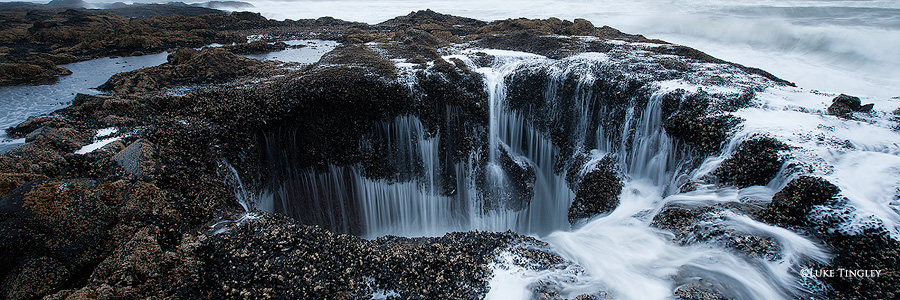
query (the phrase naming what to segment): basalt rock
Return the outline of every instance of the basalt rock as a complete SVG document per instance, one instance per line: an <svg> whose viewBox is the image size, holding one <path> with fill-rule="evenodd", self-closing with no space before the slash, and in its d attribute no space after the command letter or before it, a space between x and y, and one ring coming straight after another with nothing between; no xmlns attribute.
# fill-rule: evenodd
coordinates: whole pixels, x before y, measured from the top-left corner
<svg viewBox="0 0 900 300"><path fill-rule="evenodd" d="M812 206L825 204L836 197L840 191L838 187L824 179L818 177L808 176L800 176L790 182L778 192L774 196L771 203L760 213L759 217L766 222L783 227L794 226L804 226L809 225L807 218Z"/></svg>
<svg viewBox="0 0 900 300"><path fill-rule="evenodd" d="M505 147L499 147L497 158L500 170L494 171L487 171L484 175L489 177L484 179L487 183L498 180L492 172L503 172L503 182L493 182L494 187L485 189L485 201L483 209L486 211L497 211L506 210L519 211L528 207L534 195L534 186L536 178L535 173L535 167L523 159L517 157L513 157Z"/></svg>
<svg viewBox="0 0 900 300"><path fill-rule="evenodd" d="M145 170L153 167L148 165L152 163L151 157L154 151L152 144L145 140L137 140L111 158L128 173L137 177L144 177L148 171Z"/></svg>
<svg viewBox="0 0 900 300"><path fill-rule="evenodd" d="M0 63L0 85L7 85L31 82L43 82L50 81L59 76L63 76L73 74L70 70L62 67L58 67L51 62L43 63Z"/></svg>
<svg viewBox="0 0 900 300"><path fill-rule="evenodd" d="M377 290L394 292L403 298L419 298L468 299L480 297L487 291L487 281L491 272L487 265L499 251L511 245L527 241L536 242L532 239L508 233L471 232L450 234L436 238L402 238L389 236L370 241L347 235L335 234L316 227L300 225L282 216L266 214L261 218L236 227L225 233L207 238L197 249L197 276L191 278L176 292L185 297L215 298L320 298L338 295L346 298L367 297Z"/></svg>
<svg viewBox="0 0 900 300"><path fill-rule="evenodd" d="M0 40L43 52L57 52L53 63L121 53L154 52L176 47L197 47L210 43L244 43L247 34L295 34L308 31L321 37L354 40L324 56L318 64L287 70L273 64L244 59L224 50L178 50L165 65L116 76L106 86L120 95L77 96L72 106L47 119L27 122L10 132L23 137L43 127L23 146L0 156L0 172L39 175L8 175L9 192L0 203L1 292L7 297L37 297L52 293L54 298L267 298L366 298L378 291L394 291L402 298L472 299L481 297L487 291L488 263L512 245L540 242L511 233L466 232L431 238L385 237L372 241L300 224L301 217L252 213L262 218L235 221L224 234L204 235L212 222L244 212L220 173L228 161L242 175L247 188L271 187L297 170L361 165L369 179L405 180L371 137L373 128L401 117L419 118L428 138L440 135L441 194L453 195L454 165L487 148L488 104L481 76L459 59L443 60L440 47L467 39L476 44L531 51L559 58L586 51L610 53L616 46L589 38L546 36L555 34L580 35L647 41L606 27L595 28L584 20L511 20L487 26L478 21L424 11L373 26L326 19L276 22L251 13L216 14L192 17L176 16L127 19L92 11L36 12L0 24L13 32L0 33ZM511 110L525 114L540 132L549 136L566 158L574 152L580 135L573 119L579 93L593 93L591 113L603 108L605 116L589 120L590 129L602 123L608 134L622 130L628 108L645 108L653 90L647 78L677 79L675 70L691 71L689 64L672 67L651 63L623 63L600 69L593 85L579 87L578 78L563 78L558 85L560 99L543 99L547 72L535 72L533 78L514 76L509 102ZM622 187L617 172L605 164L578 176L573 220L613 210ZM700 148L720 142L712 132L721 123L692 120L718 118L693 111L680 95L667 117L677 118L666 132ZM87 143L97 129L114 125L132 135L88 155L70 153ZM549 268L564 261L553 253L515 250L530 261L528 268ZM503 162L526 192L535 172L508 155ZM392 59L415 63L415 69L400 70ZM170 93L156 92L193 85L203 87ZM15 45L11 58L26 51ZM550 111L554 100L564 109ZM572 162L561 158L560 170Z"/></svg>
<svg viewBox="0 0 900 300"><path fill-rule="evenodd" d="M756 185L765 185L775 177L780 169L784 161L783 156L779 154L779 151L789 149L786 145L775 139L770 137L761 137L742 142L735 153L723 163L715 172L716 176L720 179L720 183L727 184L732 184L740 188Z"/></svg>
<svg viewBox="0 0 900 300"><path fill-rule="evenodd" d="M99 90L114 92L120 94L141 93L179 86L188 85L223 83L239 77L252 76L262 76L264 71L272 63L241 57L221 49L213 48L198 51L190 49L180 49L169 56L167 64L116 74L105 83L98 87Z"/></svg>
<svg viewBox="0 0 900 300"><path fill-rule="evenodd" d="M622 184L620 180L614 164L610 158L602 161L595 166L591 170L587 170L579 182L574 200L568 211L568 219L570 223L574 223L579 220L584 218L588 218L614 210L619 204L619 195L622 189Z"/></svg>
<svg viewBox="0 0 900 300"><path fill-rule="evenodd" d="M229 45L224 48L235 54L261 54L275 51L279 51L284 50L288 48L287 44L283 42L278 42L270 43L264 40L257 40L249 43L245 43Z"/></svg>
<svg viewBox="0 0 900 300"><path fill-rule="evenodd" d="M19 187L0 201L0 216L3 220L2 231L11 234L1 249L4 263L0 268L2 275L17 284L5 286L1 292L10 297L20 297L15 295L33 295L38 292L43 294L60 287L60 285L78 275L74 272L88 268L99 259L106 234L114 218L112 211L95 196L91 192L94 183L89 180L65 180L39 179ZM20 261L25 263L16 266Z"/></svg>
<svg viewBox="0 0 900 300"><path fill-rule="evenodd" d="M853 235L848 235L839 233L826 235L824 239L825 244L834 249L837 255L824 269L836 270L837 276L821 278L833 288L829 296L835 299L895 299L900 296L900 292L896 288L900 283L900 272L896 271L900 263L900 243L889 235L884 230L880 229L869 230ZM856 271L869 271L864 275L857 275ZM846 271L854 271L852 275ZM837 272L846 272L842 274Z"/></svg>
<svg viewBox="0 0 900 300"><path fill-rule="evenodd" d="M871 112L874 106L874 103L863 105L862 106L860 98L843 94L833 98L833 102L827 109L828 114L837 116L842 118L849 119L852 115L853 112L865 112L863 113Z"/></svg>
<svg viewBox="0 0 900 300"><path fill-rule="evenodd" d="M698 151L705 154L711 154L718 151L729 135L731 129L741 122L740 118L727 114L709 114L709 109L713 96L703 91L696 93L685 93L681 90L663 98L663 114L665 118L663 126L667 134L692 146Z"/></svg>
<svg viewBox="0 0 900 300"><path fill-rule="evenodd" d="M673 241L681 245L692 245L698 243L714 243L735 253L751 259L764 259L773 261L781 258L782 247L775 238L751 232L744 232L722 225L725 221L723 217L725 209L729 209L737 213L745 213L759 211L751 204L728 203L714 206L693 207L682 205L668 205L658 214L653 218L652 226L669 231L674 235Z"/></svg>

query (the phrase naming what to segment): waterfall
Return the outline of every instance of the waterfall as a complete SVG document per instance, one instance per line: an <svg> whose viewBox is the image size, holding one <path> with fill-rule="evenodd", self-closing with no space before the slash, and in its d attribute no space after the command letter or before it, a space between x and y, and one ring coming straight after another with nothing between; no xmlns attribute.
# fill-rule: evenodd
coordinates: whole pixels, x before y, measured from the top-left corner
<svg viewBox="0 0 900 300"><path fill-rule="evenodd" d="M623 86L615 86L615 70L604 69L610 58L598 54L580 55L558 60L522 53L490 50L486 52L494 59L490 67L478 67L467 55L454 55L482 75L489 100L489 120L485 147L473 150L467 158L450 163L441 157L442 132L428 133L421 120L414 115L402 115L380 122L360 145L363 150L384 152L392 174L373 176L363 163L343 166L329 165L323 169L295 169L293 139L284 147L284 134L267 134L263 140L269 169L276 175L254 203L261 209L289 214L306 223L323 225L335 231L354 233L370 238L386 235L415 236L435 236L454 231L480 230L516 232L541 236L553 251L583 267L583 273L564 270L507 272L501 277L524 284L522 295L530 295L529 287L542 282L555 282L561 295L571 298L583 293L603 294L622 299L666 299L680 286L710 280L727 291L726 297L745 299L781 299L803 294L795 275L803 263L825 261L829 256L803 237L783 229L772 227L726 210L716 216L727 230L771 238L779 245L775 259L750 258L736 254L714 243L700 242L685 246L674 244L671 234L650 225L667 204L698 206L754 199L769 201L773 187L753 187L742 190L704 185L692 192L682 193L678 187L708 165L698 166L690 149L668 136L664 129L663 98L672 91L651 83L636 92L622 93ZM624 180L619 204L612 212L570 226L566 213L575 196L565 175L575 166L582 177L607 156L613 158ZM541 75L541 93L529 102L538 107L517 107L509 101L510 82L528 72Z"/></svg>

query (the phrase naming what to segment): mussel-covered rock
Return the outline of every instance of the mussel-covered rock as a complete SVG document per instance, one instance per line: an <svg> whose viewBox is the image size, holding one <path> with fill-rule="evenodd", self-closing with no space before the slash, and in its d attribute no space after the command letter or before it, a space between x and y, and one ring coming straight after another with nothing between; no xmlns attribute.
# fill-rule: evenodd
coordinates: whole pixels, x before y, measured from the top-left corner
<svg viewBox="0 0 900 300"><path fill-rule="evenodd" d="M742 142L732 156L724 161L715 173L722 184L732 184L738 187L742 188L754 185L765 185L775 177L780 169L784 161L783 155L778 152L789 148L786 145L775 139L770 137L759 137Z"/></svg>
<svg viewBox="0 0 900 300"><path fill-rule="evenodd" d="M178 50L170 55L168 62L162 65L116 74L105 83L98 87L98 89L122 94L148 92L183 85L220 83L244 76L261 76L266 69L271 63L242 57L218 48L208 48L203 50L183 49Z"/></svg>
<svg viewBox="0 0 900 300"><path fill-rule="evenodd" d="M578 220L609 212L615 209L619 203L619 195L622 189L622 184L618 172L612 159L608 157L586 171L577 184L578 188L574 199L568 211L568 219L570 223L574 223Z"/></svg>
<svg viewBox="0 0 900 300"><path fill-rule="evenodd" d="M808 176L800 176L790 182L778 192L774 196L771 203L760 213L760 218L765 221L776 225L785 227L792 226L804 226L809 224L807 218L810 211L814 205L822 205L835 198L841 190L838 187L824 179L818 177Z"/></svg>

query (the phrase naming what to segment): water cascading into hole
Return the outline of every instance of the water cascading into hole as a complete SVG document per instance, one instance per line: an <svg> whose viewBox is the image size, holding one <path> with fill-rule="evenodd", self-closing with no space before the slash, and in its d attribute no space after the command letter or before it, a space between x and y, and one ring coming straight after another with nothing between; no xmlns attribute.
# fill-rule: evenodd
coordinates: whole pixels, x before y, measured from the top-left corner
<svg viewBox="0 0 900 300"><path fill-rule="evenodd" d="M705 242L690 246L675 246L670 237L649 224L666 204L707 205L722 202L739 202L747 195L733 188L703 187L694 192L680 194L679 185L692 174L693 154L666 134L663 128L662 100L667 91L652 86L640 94L610 101L593 92L595 84L605 84L595 67L604 63L604 58L578 56L561 60L494 52L495 64L489 68L477 68L468 60L470 68L483 74L490 107L487 154L477 150L467 160L441 166L439 143L442 134L427 135L422 122L414 116L400 116L383 123L374 130L388 150L399 173L392 180L368 178L362 165L330 166L325 172L287 167L279 172L286 174L261 196L258 207L273 211L308 213L304 222L329 226L333 231L354 232L353 222L358 223L357 233L370 238L384 235L429 236L468 230L513 231L541 236L557 253L583 267L585 272L573 281L572 275L543 272L520 274L520 282L557 282L566 298L602 290L621 299L669 299L677 284L696 282L697 278L707 278L729 288L733 297L743 299L776 299L798 294L794 270L801 261L823 261L828 258L818 247L796 234L768 226L742 216L724 214L724 225L776 239L782 248L777 260L749 259ZM574 197L559 167L561 150L552 143L546 128L536 128L533 112L514 110L506 98L507 80L528 68L546 69L543 99L554 121L571 121L573 155L589 153L589 160L580 171L586 172L606 155L613 157L625 178L619 205L610 213L584 221L571 231L566 212ZM266 139L273 169L293 165L290 147L282 148L272 135ZM510 168L534 173L527 201L510 196L517 190L510 179ZM442 182L440 168L451 169L456 182ZM576 87L562 93L567 80ZM454 193L445 193L446 186L452 186ZM574 107L565 111L561 103Z"/></svg>

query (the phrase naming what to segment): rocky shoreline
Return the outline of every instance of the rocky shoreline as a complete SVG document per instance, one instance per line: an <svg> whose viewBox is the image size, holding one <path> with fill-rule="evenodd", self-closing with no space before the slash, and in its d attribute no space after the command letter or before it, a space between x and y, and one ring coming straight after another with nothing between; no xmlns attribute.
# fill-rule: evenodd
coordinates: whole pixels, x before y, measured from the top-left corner
<svg viewBox="0 0 900 300"><path fill-rule="evenodd" d="M368 241L352 235L364 231L358 217L333 211L275 209L276 213L243 210L234 190L222 180L225 167L233 167L250 190L262 190L286 181L298 169L324 170L329 166L362 166L365 177L403 183L424 171L395 161L389 141L372 138L378 124L402 116L416 116L430 135L439 135L440 194L455 195L453 165L487 149L488 105L482 76L460 59L443 59L455 47L488 48L528 52L559 60L587 52L603 53L622 62L623 69L597 70L608 79L587 87L611 108L593 122L609 128L623 127L628 105L645 106L653 92L650 80L682 79L703 84L733 83L744 88L736 93L674 91L662 99L663 128L696 163L720 151L741 119L729 113L750 105L755 93L768 86L791 85L763 71L718 60L696 50L596 26L585 20L503 20L490 23L423 10L373 25L330 19L273 21L252 13L158 16L126 18L104 10L8 8L0 12L0 85L48 81L67 72L57 65L99 57L172 51L164 65L118 74L98 88L107 94L77 96L72 105L48 115L32 118L6 131L10 137L25 138L27 143L0 156L0 299L175 298L319 298L368 299L379 293L393 299L478 299L488 291L492 262L504 251L516 252L528 268L563 269L572 264L533 238L510 232L461 232L433 238L384 237ZM778 242L752 234L700 227L728 210L820 239L836 256L825 268L890 270L879 278L830 277L816 298L898 298L900 244L876 224L861 234L838 233L831 226L840 220L809 220L811 206L840 202L838 187L820 177L798 176L776 193L770 204L666 207L653 221L655 227L672 232L675 244L714 243L747 257L775 260ZM535 69L508 79L510 108L524 113L561 151L560 167L577 198L568 213L570 222L608 212L618 206L623 171L615 169L612 157L590 166L577 141L580 133L571 116L576 103L542 103L547 69ZM762 136L743 142L708 182L684 183L684 192L702 183L744 187L769 183L783 167L786 145L773 138ZM236 54L284 49L276 41L300 38L334 39L342 44L311 65L254 60ZM529 187L534 185L534 171L506 156L503 167L517 175L509 197L527 204ZM729 292L713 286L687 284L672 293L678 299L725 299ZM75 154L106 128L117 128L117 139L90 153ZM845 118L862 109L843 103L828 111ZM726 79L702 69L710 65L739 75ZM345 227L330 227L325 220L338 217L351 221ZM575 82L563 82L560 93L578 93ZM533 287L545 299L562 299L560 295ZM481 54L476 67L490 66L491 55ZM273 149L290 149L291 157L273 155ZM227 47L195 49L215 42ZM247 43L249 37L262 38L263 42ZM613 130L608 139L622 140ZM600 292L579 299L603 296Z"/></svg>

